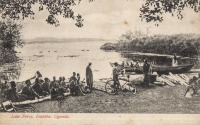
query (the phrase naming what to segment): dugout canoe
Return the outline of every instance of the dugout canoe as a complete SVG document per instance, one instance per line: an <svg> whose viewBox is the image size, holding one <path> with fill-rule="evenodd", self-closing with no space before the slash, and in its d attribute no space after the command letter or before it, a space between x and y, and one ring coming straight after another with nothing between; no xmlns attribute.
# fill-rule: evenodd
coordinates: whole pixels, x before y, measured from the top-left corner
<svg viewBox="0 0 200 125"><path fill-rule="evenodd" d="M32 100L28 100L20 102L12 102L12 104L16 106L17 105L24 105L37 103L49 100L51 100L51 96L50 95L39 99ZM63 96L67 96L71 94L68 92L63 94L65 95ZM1 105L0 108L2 107Z"/></svg>

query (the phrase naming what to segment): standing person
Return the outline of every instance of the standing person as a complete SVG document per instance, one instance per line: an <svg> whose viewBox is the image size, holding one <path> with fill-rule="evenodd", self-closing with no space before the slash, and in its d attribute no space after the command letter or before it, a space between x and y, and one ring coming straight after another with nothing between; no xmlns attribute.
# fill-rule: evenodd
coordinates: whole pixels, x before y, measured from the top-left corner
<svg viewBox="0 0 200 125"><path fill-rule="evenodd" d="M117 86L117 89L119 89L120 83L118 78L119 76L118 63L116 62L115 61L114 66L112 71L114 84L115 85Z"/></svg>
<svg viewBox="0 0 200 125"><path fill-rule="evenodd" d="M91 67L92 63L88 63L90 64L86 67L86 78L87 86L89 87L90 91L91 92L92 92L93 84L93 75Z"/></svg>
<svg viewBox="0 0 200 125"><path fill-rule="evenodd" d="M149 84L149 77L150 63L149 65L147 58L144 62L143 68L144 80L143 79L144 85L148 86Z"/></svg>
<svg viewBox="0 0 200 125"><path fill-rule="evenodd" d="M177 66L178 64L177 57L175 53L174 52L172 62L172 66Z"/></svg>

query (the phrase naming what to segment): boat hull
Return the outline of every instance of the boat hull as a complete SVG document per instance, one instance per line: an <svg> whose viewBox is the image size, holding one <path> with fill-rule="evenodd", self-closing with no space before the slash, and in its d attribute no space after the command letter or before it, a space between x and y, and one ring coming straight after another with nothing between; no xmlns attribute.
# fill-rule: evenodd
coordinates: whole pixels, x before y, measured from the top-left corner
<svg viewBox="0 0 200 125"><path fill-rule="evenodd" d="M190 71L191 69L194 65L195 64L189 64L185 65L171 66L163 66L153 65L152 68L152 72L157 72L159 74L168 74L169 72L174 73L184 73ZM121 69L125 69L126 72L134 72L138 74L142 74L143 72L143 66L133 67L122 67L121 65L119 66ZM113 66L113 63L110 63L111 66Z"/></svg>
<svg viewBox="0 0 200 125"><path fill-rule="evenodd" d="M186 65L172 66L152 66L152 70L153 72L157 72L159 74L168 74L169 72L174 73L184 73L189 71L194 65L192 65L188 64L190 65ZM143 72L143 67L141 66L137 67L125 67L125 71L128 72L134 72L140 74L144 73Z"/></svg>

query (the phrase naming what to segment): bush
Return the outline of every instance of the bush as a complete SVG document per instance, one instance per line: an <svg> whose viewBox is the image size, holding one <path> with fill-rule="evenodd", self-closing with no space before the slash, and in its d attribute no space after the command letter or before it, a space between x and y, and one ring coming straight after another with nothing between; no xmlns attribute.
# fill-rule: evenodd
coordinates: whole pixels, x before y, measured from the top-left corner
<svg viewBox="0 0 200 125"><path fill-rule="evenodd" d="M5 21L0 21L0 64L15 62L17 59L15 52L15 47L18 46L23 46L23 40L21 38L21 32L20 32L22 27L21 25L14 22L10 20L3 20Z"/></svg>
<svg viewBox="0 0 200 125"><path fill-rule="evenodd" d="M179 34L175 35L157 35L149 37L142 37L136 38L132 37L132 39L124 40L129 42L121 42L117 43L114 47L111 47L110 44L105 44L100 48L106 50L111 48L118 51L125 51L136 52L151 53L164 54L168 54L173 55L171 54L176 53L177 55L193 57L199 55L200 45L200 35L192 34Z"/></svg>
<svg viewBox="0 0 200 125"><path fill-rule="evenodd" d="M100 47L100 49L107 50L116 50L117 48L117 44L115 43L105 43L104 45Z"/></svg>

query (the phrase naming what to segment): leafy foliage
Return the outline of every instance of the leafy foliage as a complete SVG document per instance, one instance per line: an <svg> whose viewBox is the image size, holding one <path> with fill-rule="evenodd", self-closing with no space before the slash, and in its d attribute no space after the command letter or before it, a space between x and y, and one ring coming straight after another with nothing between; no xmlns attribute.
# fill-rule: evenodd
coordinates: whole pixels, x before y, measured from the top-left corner
<svg viewBox="0 0 200 125"><path fill-rule="evenodd" d="M169 13L173 16L175 15L179 18L177 19L182 19L183 17L182 11L187 8L191 8L195 11L193 12L200 12L200 0L146 0L146 1L142 6L140 9L141 13L140 16L142 20L146 20L146 22L156 22L157 27L158 26L158 22L162 22L164 18L163 15L165 13Z"/></svg>
<svg viewBox="0 0 200 125"><path fill-rule="evenodd" d="M22 39L21 38L21 32L20 32L22 27L21 25L14 22L10 20L6 20L8 21L0 21L0 58L6 62L13 62L11 61L16 60L15 54L15 50L13 49L17 46L21 46L19 47L23 46L23 42L24 43Z"/></svg>
<svg viewBox="0 0 200 125"><path fill-rule="evenodd" d="M149 37L143 37L145 36L138 38L129 36L128 39L124 39L122 43L122 41L120 41L116 44L104 44L101 48L101 49L108 50L124 51L137 52L151 53L166 54L171 54L176 53L177 55L186 56L191 56L189 57L195 56L200 54L200 35L188 34L178 34L176 35L157 35ZM131 33L127 34L125 35L131 35L129 34Z"/></svg>
<svg viewBox="0 0 200 125"><path fill-rule="evenodd" d="M35 12L33 10L33 6L37 4L39 4L39 11L48 10L49 14L46 19L47 23L51 24L52 25L59 26L59 21L56 16L61 15L65 18L69 18L74 20L76 21L75 25L78 27L82 27L83 25L83 20L81 15L79 14L76 15L72 8L72 7L77 5L83 0L1 0L0 3L0 14L2 15L3 20L4 18L8 17L15 20L22 19L29 17L32 19L34 19ZM187 8L191 8L196 12L200 12L200 0L145 0L145 2L140 9L140 15L141 19L146 21L147 22L155 22L158 27L158 23L164 21L164 16L163 18L164 13L169 13L173 15L171 16L177 15L178 19L182 19L183 17L182 11ZM91 2L95 0L87 0Z"/></svg>
<svg viewBox="0 0 200 125"><path fill-rule="evenodd" d="M43 11L44 9L48 10L49 14L46 19L47 23L51 24L52 25L59 26L59 21L56 16L61 15L65 18L69 18L77 21L75 24L77 27L82 27L83 25L83 20L81 14L75 15L75 12L70 8L80 3L82 1L80 0L1 0L0 5L0 14L1 14L3 19L7 18L8 17L14 20L23 19L30 17L32 19L34 19L35 12L33 10L33 6L37 4L39 4L39 11ZM89 0L89 2L92 2L94 0Z"/></svg>
<svg viewBox="0 0 200 125"><path fill-rule="evenodd" d="M22 25L16 23L10 20L6 20L8 21L0 21L0 40L2 41L1 44L3 47L11 50L14 50L14 47L17 46L22 46L23 44L23 40L21 38L21 32L20 32L22 28Z"/></svg>

